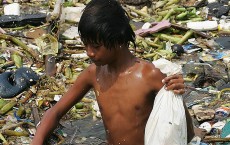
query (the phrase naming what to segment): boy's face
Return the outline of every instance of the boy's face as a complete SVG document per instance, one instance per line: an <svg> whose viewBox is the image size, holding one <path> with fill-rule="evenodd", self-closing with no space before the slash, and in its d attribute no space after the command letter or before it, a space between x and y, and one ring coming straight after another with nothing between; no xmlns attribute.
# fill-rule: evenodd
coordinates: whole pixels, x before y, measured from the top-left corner
<svg viewBox="0 0 230 145"><path fill-rule="evenodd" d="M114 58L116 57L115 52L115 48L113 49L114 48L110 49L107 49L104 45L98 44L87 44L86 46L85 44L85 49L87 53L87 54L91 60L95 63L95 65L99 66L108 64L112 62L113 62Z"/></svg>

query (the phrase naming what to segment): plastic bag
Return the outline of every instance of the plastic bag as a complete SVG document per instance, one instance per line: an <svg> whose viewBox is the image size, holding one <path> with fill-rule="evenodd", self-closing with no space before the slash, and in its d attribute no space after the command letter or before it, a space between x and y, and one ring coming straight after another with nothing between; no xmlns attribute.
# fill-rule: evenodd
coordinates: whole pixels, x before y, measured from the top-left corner
<svg viewBox="0 0 230 145"><path fill-rule="evenodd" d="M153 108L146 125L145 130L145 145L186 145L187 143L187 128L185 112L183 104L183 99L181 95L176 95L171 91L169 91L165 90L164 86L163 86L156 96L155 99ZM159 59L157 60L152 63L156 66L155 67L160 69L162 73L166 74L168 76L174 74L181 73L182 70L180 66L169 61L165 59Z"/></svg>

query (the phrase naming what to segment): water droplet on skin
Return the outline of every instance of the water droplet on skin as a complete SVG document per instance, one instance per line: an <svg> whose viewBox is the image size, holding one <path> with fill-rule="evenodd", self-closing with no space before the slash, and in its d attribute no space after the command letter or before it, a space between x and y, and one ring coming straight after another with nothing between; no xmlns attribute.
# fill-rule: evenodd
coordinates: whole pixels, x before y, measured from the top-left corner
<svg viewBox="0 0 230 145"><path fill-rule="evenodd" d="M131 71L126 71L125 74L131 74Z"/></svg>
<svg viewBox="0 0 230 145"><path fill-rule="evenodd" d="M117 143L120 144L122 143Z"/></svg>
<svg viewBox="0 0 230 145"><path fill-rule="evenodd" d="M135 77L142 78L142 74L140 73L139 73L135 75L137 76Z"/></svg>
<svg viewBox="0 0 230 145"><path fill-rule="evenodd" d="M96 81L99 82L99 78L98 77Z"/></svg>

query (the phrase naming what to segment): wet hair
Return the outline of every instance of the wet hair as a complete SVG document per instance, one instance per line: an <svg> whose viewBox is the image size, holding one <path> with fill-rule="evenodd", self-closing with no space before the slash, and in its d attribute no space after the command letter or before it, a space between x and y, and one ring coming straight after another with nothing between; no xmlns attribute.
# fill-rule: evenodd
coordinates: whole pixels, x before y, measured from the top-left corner
<svg viewBox="0 0 230 145"><path fill-rule="evenodd" d="M81 39L84 44L101 44L105 46L106 48L110 49L119 45L127 45L131 42L135 45L135 34L132 29L129 23L129 18L127 13L122 7L120 3L115 0L91 0L87 5L84 10L79 23L78 25L78 29Z"/></svg>

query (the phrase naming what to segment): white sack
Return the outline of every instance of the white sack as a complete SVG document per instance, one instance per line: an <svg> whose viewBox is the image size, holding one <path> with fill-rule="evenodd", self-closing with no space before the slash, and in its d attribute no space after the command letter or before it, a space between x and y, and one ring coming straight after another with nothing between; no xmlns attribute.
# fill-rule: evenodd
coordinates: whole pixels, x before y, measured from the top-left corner
<svg viewBox="0 0 230 145"><path fill-rule="evenodd" d="M158 93L155 99L153 108L146 125L145 132L145 145L186 145L187 143L187 129L185 112L183 104L183 99L181 95L176 95L171 91L169 91L165 90L164 85ZM182 71L181 66L180 66L169 61L165 59L160 59L158 60L153 62L154 65L161 70L161 72L167 75L168 76L174 74L181 73Z"/></svg>

